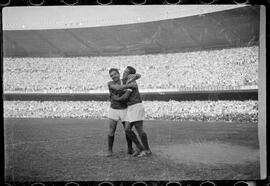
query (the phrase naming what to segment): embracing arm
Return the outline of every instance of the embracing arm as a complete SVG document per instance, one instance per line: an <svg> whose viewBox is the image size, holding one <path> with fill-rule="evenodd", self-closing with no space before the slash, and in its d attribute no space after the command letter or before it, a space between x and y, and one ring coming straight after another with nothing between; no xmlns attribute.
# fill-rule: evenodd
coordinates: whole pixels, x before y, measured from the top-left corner
<svg viewBox="0 0 270 186"><path fill-rule="evenodd" d="M118 85L112 84L108 84L109 88L111 88L113 90L123 90L128 89L137 88L137 83L135 82L136 80L141 78L141 75L139 74L130 74L129 76L128 74L128 79L125 85Z"/></svg>
<svg viewBox="0 0 270 186"><path fill-rule="evenodd" d="M119 97L113 94L112 94L111 98L116 101L123 101L128 99L131 93L130 89L129 91L128 89L123 95Z"/></svg>
<svg viewBox="0 0 270 186"><path fill-rule="evenodd" d="M128 75L128 79L126 83L127 84L128 84L134 81L136 81L136 80L141 78L141 75L139 74L130 74Z"/></svg>

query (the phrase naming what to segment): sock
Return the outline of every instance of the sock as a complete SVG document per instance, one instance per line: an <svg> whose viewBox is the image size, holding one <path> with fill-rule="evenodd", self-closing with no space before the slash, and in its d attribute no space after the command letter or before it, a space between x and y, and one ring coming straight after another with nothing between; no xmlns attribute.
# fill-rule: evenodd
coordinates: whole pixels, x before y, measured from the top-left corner
<svg viewBox="0 0 270 186"><path fill-rule="evenodd" d="M108 149L111 153L112 151L114 140L114 136L112 136L108 135Z"/></svg>
<svg viewBox="0 0 270 186"><path fill-rule="evenodd" d="M143 132L140 136L142 142L146 150L150 150L148 142L148 140L147 136L145 132Z"/></svg>
<svg viewBox="0 0 270 186"><path fill-rule="evenodd" d="M127 136L129 135L125 132L126 139L128 148L128 153L132 153L133 152L132 143L132 139Z"/></svg>
<svg viewBox="0 0 270 186"><path fill-rule="evenodd" d="M129 138L133 141L137 148L141 151L144 149L143 147L139 141L135 133L131 130L132 131L129 130L127 131L126 132Z"/></svg>

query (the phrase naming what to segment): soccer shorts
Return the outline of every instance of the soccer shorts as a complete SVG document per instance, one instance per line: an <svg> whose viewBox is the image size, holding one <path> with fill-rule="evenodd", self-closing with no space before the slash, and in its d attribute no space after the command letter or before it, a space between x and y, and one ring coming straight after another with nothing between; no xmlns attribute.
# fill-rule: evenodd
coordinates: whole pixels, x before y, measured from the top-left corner
<svg viewBox="0 0 270 186"><path fill-rule="evenodd" d="M122 121L126 121L125 118L126 118L127 110L128 109L114 109L110 107L108 113L108 118L112 119L116 121L120 120Z"/></svg>
<svg viewBox="0 0 270 186"><path fill-rule="evenodd" d="M138 103L136 104L129 106L128 105L126 118L125 120L129 122L141 121L144 120L145 116L145 111L144 107L142 103Z"/></svg>

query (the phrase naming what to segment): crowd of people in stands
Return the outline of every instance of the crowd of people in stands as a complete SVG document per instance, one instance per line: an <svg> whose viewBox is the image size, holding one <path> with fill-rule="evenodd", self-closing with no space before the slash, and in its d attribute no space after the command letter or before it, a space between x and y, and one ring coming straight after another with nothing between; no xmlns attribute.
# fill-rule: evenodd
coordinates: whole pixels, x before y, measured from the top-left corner
<svg viewBox="0 0 270 186"><path fill-rule="evenodd" d="M119 68L121 72L128 65L135 67L142 76L138 82L140 89L177 89L184 90L188 89L197 90L220 89L236 89L247 86L256 86L258 83L258 56L259 50L258 46L221 49L175 53L123 56L91 57L55 58L4 58L3 71L3 81L4 91L39 92L63 92L67 93L74 92L88 92L92 90L107 90L107 83L110 79L108 70L113 67Z"/></svg>
<svg viewBox="0 0 270 186"><path fill-rule="evenodd" d="M247 101L180 101L182 102L174 101L144 101L143 103L145 107L147 120L167 120L186 121L227 122L258 123L258 102L249 100ZM60 118L64 117L71 118L85 118L102 119L106 118L109 105L109 102L97 101L78 101L74 102L70 101L47 101L43 102L33 101L4 101L4 117L35 118Z"/></svg>
<svg viewBox="0 0 270 186"><path fill-rule="evenodd" d="M3 80L4 92L54 92L65 93L88 92L92 90L107 90L107 82L111 80L109 76L108 70L114 67L119 68L121 72L128 65L135 67L142 76L137 82L140 89L168 89L191 90L239 89L246 86L257 86L258 82L259 50L258 46L245 47L175 53L145 55L123 56L59 58L4 58L3 69ZM169 101L165 102L161 101L145 101L146 119L165 120L196 121L254 122L258 122L258 101L248 101ZM107 114L107 110L109 106L109 102L96 101L78 102L53 102L47 101L43 102L29 101L4 101L4 117L46 117L50 118L61 117L88 118L105 118Z"/></svg>

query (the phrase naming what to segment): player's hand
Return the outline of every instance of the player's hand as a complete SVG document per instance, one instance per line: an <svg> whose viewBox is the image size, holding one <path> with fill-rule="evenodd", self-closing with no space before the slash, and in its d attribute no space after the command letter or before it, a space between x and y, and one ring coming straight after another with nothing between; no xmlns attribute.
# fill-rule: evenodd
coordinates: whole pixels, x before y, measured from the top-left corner
<svg viewBox="0 0 270 186"><path fill-rule="evenodd" d="M117 100L119 97L117 95L113 94L112 93L111 97L113 100Z"/></svg>
<svg viewBox="0 0 270 186"><path fill-rule="evenodd" d="M136 75L134 74L129 74L128 77L128 79L126 83L127 84L132 81L136 79Z"/></svg>
<svg viewBox="0 0 270 186"><path fill-rule="evenodd" d="M141 75L139 74L130 74L128 75L128 79L126 83L127 84L129 84L131 82L136 81L136 80L141 78Z"/></svg>
<svg viewBox="0 0 270 186"><path fill-rule="evenodd" d="M131 82L135 82L135 80L134 79L131 79L127 80L126 84L130 84Z"/></svg>

